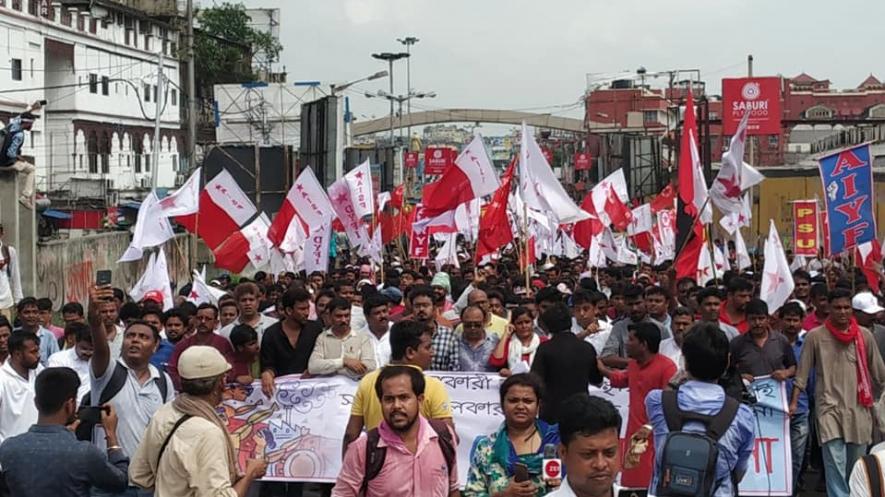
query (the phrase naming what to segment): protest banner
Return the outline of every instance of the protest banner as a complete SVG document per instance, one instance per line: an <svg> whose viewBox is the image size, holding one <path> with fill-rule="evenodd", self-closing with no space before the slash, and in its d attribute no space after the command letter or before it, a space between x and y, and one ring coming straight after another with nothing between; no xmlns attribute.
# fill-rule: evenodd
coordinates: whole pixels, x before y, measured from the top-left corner
<svg viewBox="0 0 885 497"><path fill-rule="evenodd" d="M297 374L276 379L275 396L270 400L262 393L260 381L249 385L233 385L226 390L221 411L234 443L234 448L241 470L249 458L266 457L269 463L265 481L334 482L341 468L341 444L358 383L342 376L301 379ZM756 409L762 436L757 439L747 475L741 485L742 495L765 495L770 485L773 495L787 495L779 492L791 484L789 450L789 421L785 420L786 399L782 384L769 380L760 380L752 385L760 404ZM496 432L504 420L498 393L503 378L493 373L426 372L442 381L448 391L459 441L458 452L459 482L464 485L470 464L470 453L477 437ZM607 381L600 387L590 386L589 394L607 399L615 405L622 417L621 437L625 440L629 406L629 389L611 388Z"/></svg>
<svg viewBox="0 0 885 497"><path fill-rule="evenodd" d="M818 223L818 215L817 202L814 200L793 201L793 214L794 218L793 235L793 249L794 255L802 256L817 257L819 248Z"/></svg>
<svg viewBox="0 0 885 497"><path fill-rule="evenodd" d="M766 377L759 377L748 387L755 396L757 401L753 407L756 418L756 437L747 471L739 486L740 496L792 496L792 467L790 425L785 383Z"/></svg>
<svg viewBox="0 0 885 497"><path fill-rule="evenodd" d="M876 238L876 225L873 204L874 200L872 188L873 182L871 154L869 144L864 144L823 157L819 162L827 214L829 247L832 254L837 255L870 241Z"/></svg>

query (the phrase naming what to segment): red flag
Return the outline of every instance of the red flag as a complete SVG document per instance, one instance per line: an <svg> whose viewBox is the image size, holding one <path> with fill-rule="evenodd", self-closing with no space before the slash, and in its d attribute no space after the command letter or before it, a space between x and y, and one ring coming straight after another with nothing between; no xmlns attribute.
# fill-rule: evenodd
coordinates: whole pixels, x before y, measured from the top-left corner
<svg viewBox="0 0 885 497"><path fill-rule="evenodd" d="M880 294L880 285L882 260L881 246L878 240L874 238L871 242L857 246L855 249L856 252L855 257L856 263L861 269L867 281L871 291L875 294Z"/></svg>
<svg viewBox="0 0 885 497"><path fill-rule="evenodd" d="M460 204L494 193L499 186L498 178L485 150L482 138L477 135L469 145L458 155L453 167L447 168L431 190L425 189L422 203L426 212L426 216L431 217L446 211L454 210Z"/></svg>
<svg viewBox="0 0 885 497"><path fill-rule="evenodd" d="M537 260L535 246L536 238L533 236L529 238L527 245L528 245L527 250L522 250L519 254L519 263L521 271L525 271L528 265L534 264Z"/></svg>
<svg viewBox="0 0 885 497"><path fill-rule="evenodd" d="M395 187L391 194L390 200L387 204L394 208L401 209L403 205L404 197L404 185L400 184L402 185Z"/></svg>
<svg viewBox="0 0 885 497"><path fill-rule="evenodd" d="M673 209L676 196L676 192L672 183L669 183L650 203L653 214L662 210Z"/></svg>
<svg viewBox="0 0 885 497"><path fill-rule="evenodd" d="M175 217L176 221L183 225L188 231L197 233L212 251L216 248L232 233L236 231L258 212L254 205L240 188L232 176L226 170L222 171L207 183L200 195L198 213L185 216Z"/></svg>
<svg viewBox="0 0 885 497"><path fill-rule="evenodd" d="M240 273L250 261L248 254L250 247L248 239L238 230L233 233L219 246L212 250L215 258L215 267L227 270L233 273Z"/></svg>
<svg viewBox="0 0 885 497"><path fill-rule="evenodd" d="M674 264L676 271L676 276L677 280L686 277L698 280L698 263L701 253L704 247L704 232L702 224L696 220L693 225L691 232L687 235L690 237L688 241L677 256Z"/></svg>
<svg viewBox="0 0 885 497"><path fill-rule="evenodd" d="M607 192L605 202L605 211L608 215L614 227L618 230L623 231L627 229L633 219L631 209L619 199L617 194L612 186L610 185Z"/></svg>
<svg viewBox="0 0 885 497"><path fill-rule="evenodd" d="M575 223L573 233L573 237L577 244L586 249L590 249L592 238L602 232L604 228L601 222L596 216L595 210L593 206L592 193L587 193L581 205L581 209L593 215L590 219L585 220Z"/></svg>
<svg viewBox="0 0 885 497"><path fill-rule="evenodd" d="M478 236L476 247L475 259L479 261L486 255L494 252L512 241L513 237L509 220L507 214L507 205L516 163L516 157L511 162L502 179L502 183L493 196L491 202L485 209L480 218Z"/></svg>

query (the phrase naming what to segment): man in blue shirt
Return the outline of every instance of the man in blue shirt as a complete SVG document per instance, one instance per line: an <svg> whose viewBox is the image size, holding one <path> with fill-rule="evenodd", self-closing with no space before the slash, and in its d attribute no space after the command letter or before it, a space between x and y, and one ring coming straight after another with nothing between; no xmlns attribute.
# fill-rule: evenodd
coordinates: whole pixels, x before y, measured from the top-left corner
<svg viewBox="0 0 885 497"><path fill-rule="evenodd" d="M76 440L74 433L66 427L75 421L77 409L77 392L80 382L78 375L69 367L46 368L38 376L35 383L35 403L39 414L38 421L26 433L7 439L0 447L0 466L11 495L22 497L38 497L60 495L89 497L92 487L112 492L120 492L127 487L129 461L117 443L116 436L117 417L112 408L103 409L101 416L108 443L107 456L90 442Z"/></svg>
<svg viewBox="0 0 885 497"><path fill-rule="evenodd" d="M714 417L722 410L726 397L725 390L716 383L724 373L729 361L729 343L724 333L714 323L700 323L691 328L684 339L682 349L688 380L677 389L677 402L680 409ZM751 408L741 404L730 427L718 441L719 453L716 469L716 479L713 489L713 497L732 497L737 495L736 484L744 477L755 440L755 417ZM660 481L663 449L669 432L663 408L661 390L652 390L645 399L649 422L653 427L655 455L655 467L650 489L657 490ZM706 428L701 422L687 420L682 431L703 432Z"/></svg>
<svg viewBox="0 0 885 497"><path fill-rule="evenodd" d="M790 418L790 428L794 490L797 487L805 456L806 447L809 437L809 402L808 393L813 392L813 377L810 376L809 381L810 387L800 393L796 411ZM806 331L801 328L805 313L799 301L789 301L779 311L779 317L783 326L782 333L792 345L796 361L800 359L801 353L805 340ZM793 380L789 379L787 385L787 393L789 399L792 395Z"/></svg>

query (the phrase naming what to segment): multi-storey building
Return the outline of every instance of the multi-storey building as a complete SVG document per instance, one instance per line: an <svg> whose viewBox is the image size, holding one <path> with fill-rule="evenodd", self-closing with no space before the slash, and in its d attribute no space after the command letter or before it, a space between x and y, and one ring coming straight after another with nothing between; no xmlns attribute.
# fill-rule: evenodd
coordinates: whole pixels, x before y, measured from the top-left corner
<svg viewBox="0 0 885 497"><path fill-rule="evenodd" d="M37 189L58 196L106 198L111 191L127 192L151 188L152 156L159 153L158 187L174 187L182 162L186 135L181 129L181 110L184 105L179 62L180 43L177 29L169 22L175 18L176 4L175 0L92 0L0 0L0 116L3 120L23 110L30 102L43 99L48 101L26 143L22 154L34 156L37 172ZM161 110L161 136L159 150L154 149L154 128L158 102L166 101ZM158 69L161 57L166 84L163 93L158 94Z"/></svg>

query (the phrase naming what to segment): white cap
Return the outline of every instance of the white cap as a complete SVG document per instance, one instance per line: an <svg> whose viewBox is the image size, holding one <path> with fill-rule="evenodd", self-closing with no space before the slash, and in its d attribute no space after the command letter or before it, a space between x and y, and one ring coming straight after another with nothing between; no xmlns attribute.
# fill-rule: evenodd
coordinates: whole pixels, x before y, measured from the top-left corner
<svg viewBox="0 0 885 497"><path fill-rule="evenodd" d="M877 298L870 292L860 292L852 298L852 309L863 312L867 314L876 314L884 310L885 308L879 305Z"/></svg>
<svg viewBox="0 0 885 497"><path fill-rule="evenodd" d="M186 379L199 379L210 378L221 375L229 371L231 367L220 351L210 346L191 346L181 353L179 360L179 373L181 378Z"/></svg>
<svg viewBox="0 0 885 497"><path fill-rule="evenodd" d="M565 283L559 283L556 287L557 290L562 293L567 295L571 295L573 293L572 292Z"/></svg>

